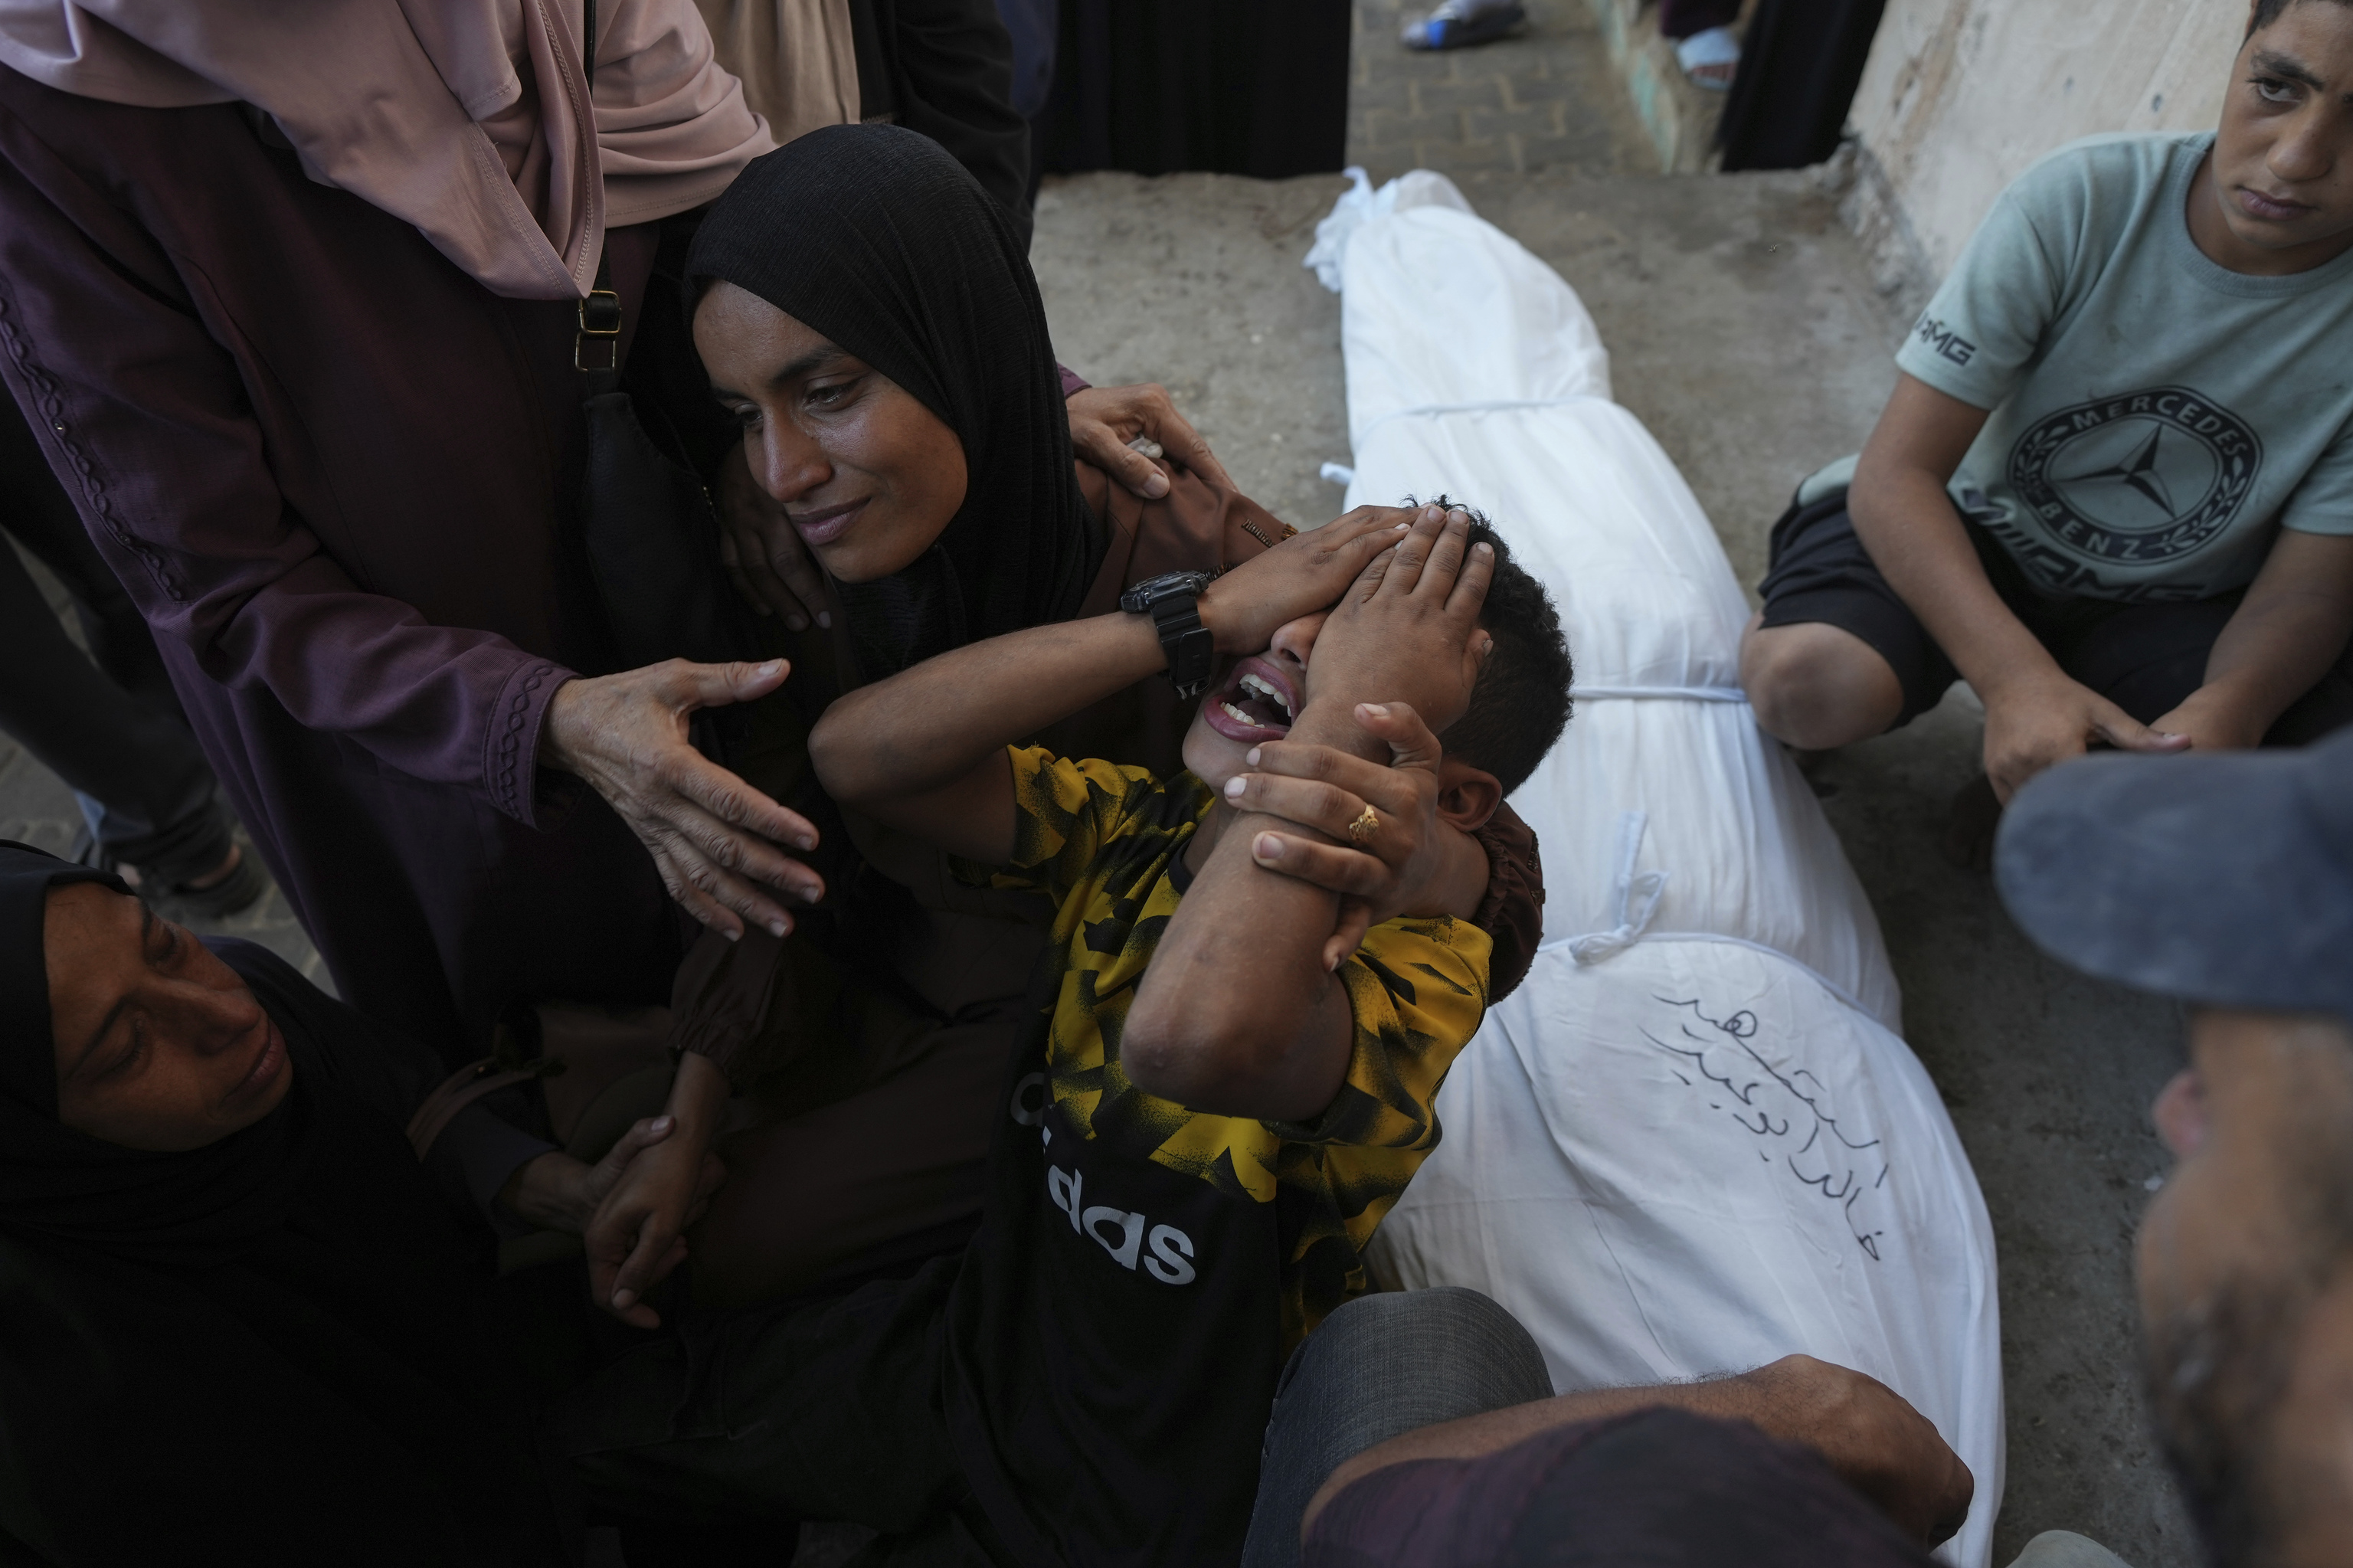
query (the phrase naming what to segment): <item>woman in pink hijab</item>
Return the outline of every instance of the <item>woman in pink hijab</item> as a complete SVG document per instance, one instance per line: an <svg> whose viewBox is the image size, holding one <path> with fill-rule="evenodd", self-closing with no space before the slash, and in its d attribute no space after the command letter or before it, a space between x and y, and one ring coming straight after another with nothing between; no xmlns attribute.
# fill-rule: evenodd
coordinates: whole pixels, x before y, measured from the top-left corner
<svg viewBox="0 0 2353 1568"><path fill-rule="evenodd" d="M608 673L592 583L571 560L586 433L573 354L580 302L605 264L629 329L644 309L665 222L710 200L772 140L713 57L692 0L603 0L593 90L583 64L579 0L0 0L0 368L100 548L150 620L202 744L348 1001L462 1060L509 1001L554 996L631 1003L661 1000L681 947L663 879L712 881L724 822L750 871L786 890L807 876L776 851L807 829L691 752L680 715L695 705L761 695L781 676L724 667ZM779 900L740 880L723 889L744 916L781 917ZM639 839L666 843L658 874Z"/></svg>
<svg viewBox="0 0 2353 1568"><path fill-rule="evenodd" d="M689 713L766 695L786 679L778 664L619 666L578 539L585 449L580 305L604 270L620 306L618 355L641 412L676 424L688 448L712 411L699 375L644 365L683 324L668 279L697 213L773 141L713 51L693 0L597 0L593 51L583 51L581 0L0 0L0 377L18 400L97 544L152 624L205 749L349 1001L463 1060L478 1054L498 1012L516 1001L661 1002L683 946L673 898L708 925L781 929L820 884L795 857L815 831L689 745Z"/></svg>

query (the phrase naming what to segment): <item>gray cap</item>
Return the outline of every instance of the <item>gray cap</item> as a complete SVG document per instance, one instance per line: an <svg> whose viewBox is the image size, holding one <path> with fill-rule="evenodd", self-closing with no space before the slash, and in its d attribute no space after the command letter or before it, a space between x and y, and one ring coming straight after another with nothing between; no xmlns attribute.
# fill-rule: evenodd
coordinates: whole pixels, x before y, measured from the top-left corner
<svg viewBox="0 0 2353 1568"><path fill-rule="evenodd" d="M2063 961L2094 975L2184 1001L2265 1011L2336 1012L2353 1020L2353 731L2306 749L2168 758L2103 754L2052 768L2021 789L2004 815L1997 844L1996 880L2012 916L2036 943Z"/></svg>

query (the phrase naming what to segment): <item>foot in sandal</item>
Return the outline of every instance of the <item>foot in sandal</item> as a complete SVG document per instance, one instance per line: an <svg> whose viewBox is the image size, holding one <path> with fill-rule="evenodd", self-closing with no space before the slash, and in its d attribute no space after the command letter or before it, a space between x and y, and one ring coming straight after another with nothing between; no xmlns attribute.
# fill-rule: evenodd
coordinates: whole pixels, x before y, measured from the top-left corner
<svg viewBox="0 0 2353 1568"><path fill-rule="evenodd" d="M1525 8L1516 0L1445 0L1428 17L1406 24L1401 36L1406 48L1417 50L1436 50L1460 48L1491 41L1503 37L1525 20Z"/></svg>
<svg viewBox="0 0 2353 1568"><path fill-rule="evenodd" d="M1736 73L1740 56L1740 43L1731 28L1718 26L1697 33L1676 42L1676 57L1687 78L1696 85L1710 91L1724 91L1729 89Z"/></svg>

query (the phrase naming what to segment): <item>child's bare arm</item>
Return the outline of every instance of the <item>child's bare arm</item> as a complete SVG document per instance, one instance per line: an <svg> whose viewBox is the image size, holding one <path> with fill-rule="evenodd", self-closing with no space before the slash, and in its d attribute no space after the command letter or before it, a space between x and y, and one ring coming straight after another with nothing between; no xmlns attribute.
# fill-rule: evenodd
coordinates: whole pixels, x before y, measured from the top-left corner
<svg viewBox="0 0 2353 1568"><path fill-rule="evenodd" d="M1347 1072L1354 1025L1345 989L1323 962L1323 948L1337 921L1337 895L1258 866L1251 860L1252 835L1282 820L1246 812L1229 826L1164 934L1123 1027L1121 1065L1138 1088L1197 1109L1269 1119L1308 1120L1327 1107ZM1307 702L1292 736L1309 744L1362 747L1366 738L1352 715L1361 700L1409 701L1441 729L1466 706L1485 640L1476 622L1493 569L1492 550L1467 550L1468 519L1456 511L1439 527L1425 520L1345 595L1321 633L1307 674Z"/></svg>

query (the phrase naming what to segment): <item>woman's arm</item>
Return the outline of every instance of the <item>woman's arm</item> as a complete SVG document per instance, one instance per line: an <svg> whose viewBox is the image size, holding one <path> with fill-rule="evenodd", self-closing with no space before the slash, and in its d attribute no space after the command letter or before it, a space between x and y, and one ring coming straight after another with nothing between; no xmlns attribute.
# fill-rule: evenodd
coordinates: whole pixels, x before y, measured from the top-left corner
<svg viewBox="0 0 2353 1568"><path fill-rule="evenodd" d="M1015 815L1006 747L1166 667L1155 628L1147 615L1122 613L1025 630L955 650L842 696L810 735L810 755L820 779L834 800L971 860L996 863L1009 857ZM1259 652L1282 623L1331 603L1411 514L1400 511L1367 508L1308 535L1299 535L1217 580L1201 595L1197 610L1222 654Z"/></svg>
<svg viewBox="0 0 2353 1568"><path fill-rule="evenodd" d="M0 368L103 555L158 634L182 643L209 677L230 688L266 691L304 728L345 736L404 776L472 792L526 825L540 821L543 761L582 774L630 821L679 897L704 921L783 923L786 914L755 883L811 895L816 879L773 847L814 837L808 824L699 758L684 742L678 698L662 678L588 680L487 631L431 624L410 604L364 590L327 550L280 487L238 361L207 331L208 312L155 238L131 225L111 195L92 190L17 122L0 111ZM688 705L758 695L741 683L703 682ZM600 713L591 722L572 722L594 696ZM35 189L24 168L40 168L46 183Z"/></svg>
<svg viewBox="0 0 2353 1568"><path fill-rule="evenodd" d="M2001 800L2045 767L2083 753L2094 739L2128 750L2172 750L2183 744L2140 725L2111 702L2074 682L1995 592L1946 488L1989 415L1905 375L1899 384L1862 453L1850 493L1850 514L1871 559L1986 705L1984 758L1987 773Z"/></svg>
<svg viewBox="0 0 2353 1568"><path fill-rule="evenodd" d="M130 224L112 194L91 189L19 123L0 113L0 272L5 272L0 369L102 554L158 634L184 644L207 675L229 688L265 689L305 727L344 735L406 775L474 790L519 821L535 821L533 776L542 714L570 672L488 632L430 625L411 606L365 591L330 556L279 486L238 363L207 331L207 315L159 242ZM36 189L25 169L45 175Z"/></svg>
<svg viewBox="0 0 2353 1568"><path fill-rule="evenodd" d="M833 800L965 859L999 864L1012 856L1016 812L1007 747L1071 713L1166 667L1153 622L1147 615L1117 613L1031 629L956 649L842 696L812 731L808 749L818 778Z"/></svg>
<svg viewBox="0 0 2353 1568"><path fill-rule="evenodd" d="M2151 727L2188 736L2196 750L2228 749L2258 747L2276 719L2338 661L2353 635L2353 535L2328 535L2283 529L2257 577L2212 647L2202 687Z"/></svg>

